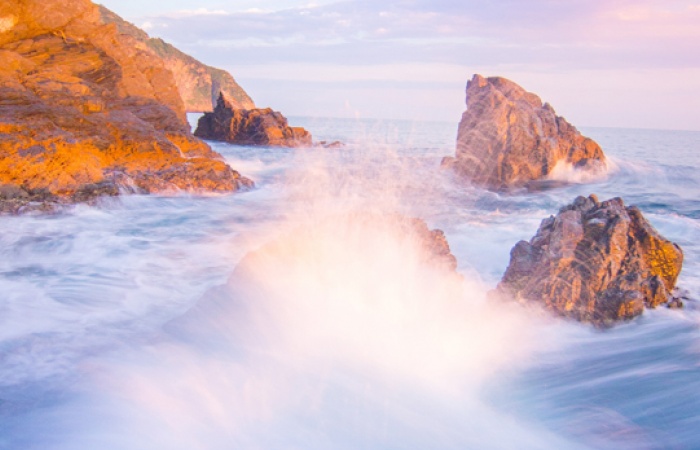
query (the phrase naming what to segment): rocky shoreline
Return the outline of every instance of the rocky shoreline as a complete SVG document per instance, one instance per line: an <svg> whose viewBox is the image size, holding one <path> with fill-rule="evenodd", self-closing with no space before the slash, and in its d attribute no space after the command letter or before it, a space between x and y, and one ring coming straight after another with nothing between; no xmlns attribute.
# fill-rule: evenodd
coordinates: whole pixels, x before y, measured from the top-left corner
<svg viewBox="0 0 700 450"><path fill-rule="evenodd" d="M242 145L296 147L313 147L312 134L300 127L290 127L284 115L269 108L258 109L231 77L226 88L209 67L163 43L155 42L137 28L89 0L62 1L10 0L10 16L0 33L0 214L48 213L76 203L91 202L125 193L202 192L228 193L253 187L254 183L233 169L201 139L215 140ZM557 315L601 326L633 318L658 305L682 306L682 300L674 292L683 261L681 248L659 235L636 207L627 207L619 197L602 202L592 196L580 197L543 222L532 240L519 242L512 250L510 263L497 289L498 296L540 304ZM533 93L504 78L475 76L467 83L467 108L459 125L455 157L443 159L443 164L475 185L492 190L548 185L553 171L562 164L584 171L602 171L607 160L599 144L584 136ZM441 230L430 231L423 221L391 218L430 247L431 259L455 272L457 263ZM215 108L201 117L194 135L186 119L186 111L206 109L207 98L189 96L192 90L218 96ZM341 148L343 143L320 141L315 148Z"/></svg>
<svg viewBox="0 0 700 450"><path fill-rule="evenodd" d="M221 156L192 134L185 113L186 109L172 73L160 57L133 44L133 38L118 31L117 25L103 21L99 8L88 0L77 0L65 4L59 1L11 0L11 25L0 31L0 185L4 186L0 210L15 213L28 209L50 209L55 205L85 201L103 195L116 195L122 192L150 193L180 191L199 192L231 192L252 186L252 182L227 165Z"/></svg>

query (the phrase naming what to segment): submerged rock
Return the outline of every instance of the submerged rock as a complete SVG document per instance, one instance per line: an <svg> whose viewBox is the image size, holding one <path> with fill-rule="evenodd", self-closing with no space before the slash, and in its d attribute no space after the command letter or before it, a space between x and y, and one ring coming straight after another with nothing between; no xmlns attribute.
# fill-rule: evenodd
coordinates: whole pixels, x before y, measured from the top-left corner
<svg viewBox="0 0 700 450"><path fill-rule="evenodd" d="M113 195L122 190L145 192L180 190L232 191L253 184L233 170L203 142L193 136L186 120L185 109L172 75L160 58L133 45L118 32L116 26L102 22L98 7L87 0L60 1L56 0L9 0L0 4L0 16L4 25L0 29L0 184L13 186L25 192L27 197L4 198L12 203L0 209L11 210L33 202L71 202L106 194Z"/></svg>
<svg viewBox="0 0 700 450"><path fill-rule="evenodd" d="M205 139L227 142L242 145L255 145L293 147L312 145L312 135L302 127L290 127L285 117L280 113L269 108L261 109L238 109L222 92L219 96L216 107L212 113L206 113L199 119L195 136Z"/></svg>
<svg viewBox="0 0 700 450"><path fill-rule="evenodd" d="M605 157L601 148L596 142L583 136L562 117L556 115L551 105L542 102L538 96L525 90L511 81L498 77L485 78L479 75L475 75L467 84L466 94L467 108L462 117L458 131L456 157L443 159L443 165L452 168L475 183L493 189L500 189L525 185L529 182L546 178L558 164L565 164L579 169L600 170L604 167Z"/></svg>
<svg viewBox="0 0 700 450"><path fill-rule="evenodd" d="M339 141L327 141L324 140L314 143L314 147L318 147L330 149L335 149L342 148L346 145L345 144Z"/></svg>
<svg viewBox="0 0 700 450"><path fill-rule="evenodd" d="M517 299L535 302L560 315L581 321L603 326L642 314L645 307L652 308L673 300L673 291L682 266L683 254L679 246L659 235L635 206L626 207L619 197L600 203L595 196L577 198L574 203L561 209L557 215L544 220L530 242L521 241L512 249L510 263L497 289L500 293ZM678 301L671 306L680 306Z"/></svg>

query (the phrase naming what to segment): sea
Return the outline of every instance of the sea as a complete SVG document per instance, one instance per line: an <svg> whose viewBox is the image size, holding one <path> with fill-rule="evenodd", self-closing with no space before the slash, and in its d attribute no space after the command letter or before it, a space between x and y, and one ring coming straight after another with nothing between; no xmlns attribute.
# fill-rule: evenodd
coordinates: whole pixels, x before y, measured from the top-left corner
<svg viewBox="0 0 700 450"><path fill-rule="evenodd" d="M562 167L555 176L567 184L537 191L494 192L471 186L440 167L441 158L454 154L457 123L298 117L289 123L310 129L316 141L342 141L340 148L269 148L210 143L234 168L257 183L254 189L229 195L129 195L76 206L60 213L0 217L0 450L464 449L700 449L700 309L696 299L700 298L700 132L596 128L580 128L601 145L608 157L608 170L593 177ZM534 236L540 222L579 196L592 194L602 200L617 197L639 208L661 234L681 246L686 257L678 285L687 291L684 309L656 308L633 320L604 330L554 317L536 308L489 298L508 265L511 247ZM426 264L419 247L383 218L398 215L423 219L431 229L442 229L457 261L460 278Z"/></svg>

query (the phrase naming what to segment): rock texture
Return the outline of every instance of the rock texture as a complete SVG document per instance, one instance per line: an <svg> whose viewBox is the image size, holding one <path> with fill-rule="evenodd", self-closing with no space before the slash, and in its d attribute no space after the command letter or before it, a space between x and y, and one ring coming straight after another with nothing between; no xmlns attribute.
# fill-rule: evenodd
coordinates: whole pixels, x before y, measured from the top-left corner
<svg viewBox="0 0 700 450"><path fill-rule="evenodd" d="M495 189L522 186L532 181L546 178L558 163L564 163L580 169L597 170L603 169L605 158L603 152L596 142L583 136L563 118L556 115L554 109L547 103L543 104L538 96L525 90L511 81L500 77L484 78L478 74L466 85L467 109L463 115L458 130L456 158L445 158L443 165L450 166L476 184Z"/></svg>
<svg viewBox="0 0 700 450"><path fill-rule="evenodd" d="M287 120L282 114L269 108L248 110L236 108L235 104L221 94L218 99L216 108L213 113L207 113L199 119L198 126L195 132L195 136L205 139L229 142L234 144L247 145L282 146L287 147L312 146L312 136L308 131L300 127L289 127Z"/></svg>
<svg viewBox="0 0 700 450"><path fill-rule="evenodd" d="M521 241L512 249L510 263L497 290L509 296L539 303L559 315L599 325L607 325L619 320L632 318L642 313L645 307L653 308L672 300L672 294L682 266L683 254L678 246L659 235L635 206L626 207L620 197L599 203L595 196L577 198L574 203L561 209L557 215L544 220L530 242Z"/></svg>
<svg viewBox="0 0 700 450"><path fill-rule="evenodd" d="M145 192L154 192L178 189L217 191L232 191L252 183L225 164L219 155L191 134L184 107L171 73L160 59L123 40L115 25L103 23L98 7L87 0L6 0L0 4L0 184L12 192L12 204L4 209L38 200L78 201L96 195L117 193L121 189Z"/></svg>
<svg viewBox="0 0 700 450"><path fill-rule="evenodd" d="M155 38L150 38L148 34L103 6L99 6L101 18L104 23L116 25L122 41L130 41L132 45L161 59L164 63L166 68L172 71L179 92L185 104L185 109L189 112L211 112L215 106L220 92L224 93L229 100L236 108L245 109L255 109L255 104L250 97L228 72L204 64L174 47L161 39Z"/></svg>

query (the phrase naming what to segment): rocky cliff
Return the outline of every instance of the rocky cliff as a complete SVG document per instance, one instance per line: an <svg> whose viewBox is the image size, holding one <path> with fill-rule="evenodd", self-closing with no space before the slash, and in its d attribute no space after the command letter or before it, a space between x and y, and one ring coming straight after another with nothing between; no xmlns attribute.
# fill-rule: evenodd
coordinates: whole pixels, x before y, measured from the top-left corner
<svg viewBox="0 0 700 450"><path fill-rule="evenodd" d="M221 94L214 112L205 114L199 121L194 135L203 139L223 141L241 145L259 145L292 147L312 145L312 136L308 131L300 127L289 127L287 120L282 114L269 108L248 110L236 108L234 103Z"/></svg>
<svg viewBox="0 0 700 450"><path fill-rule="evenodd" d="M99 6L102 21L107 24L114 24L124 41L132 41L132 45L161 59L167 68L172 71L178 89L188 112L208 112L212 111L221 92L223 92L232 104L238 109L252 109L256 106L250 97L228 72L204 64L174 47L161 39L155 38L150 38L148 34L103 6Z"/></svg>
<svg viewBox="0 0 700 450"><path fill-rule="evenodd" d="M160 58L135 46L123 37L115 25L103 23L98 7L87 0L6 0L0 4L0 185L4 185L0 200L11 201L20 206L31 200L56 200L73 201L100 194L116 194L120 188L149 192L177 189L220 191L231 191L252 183L228 167L206 144L192 136L186 119L185 108L172 75Z"/></svg>
<svg viewBox="0 0 700 450"><path fill-rule="evenodd" d="M660 236L636 207L626 207L620 198L599 202L595 196L577 198L574 203L561 209L557 215L544 220L530 242L521 241L512 249L510 263L498 288L501 293L518 299L536 302L559 315L600 325L607 325L619 320L632 318L642 313L645 307L653 308L670 301L682 267L683 253L677 245Z"/></svg>
<svg viewBox="0 0 700 450"><path fill-rule="evenodd" d="M460 174L466 177L476 184L496 189L525 185L529 182L546 178L557 164L567 164L576 168L588 170L598 170L603 169L605 158L602 150L596 142L583 136L563 118L556 115L554 109L547 103L543 104L538 96L525 90L511 81L498 77L486 78L475 74L466 86L467 109L463 115L458 130L456 158L445 158L443 164L452 167Z"/></svg>

